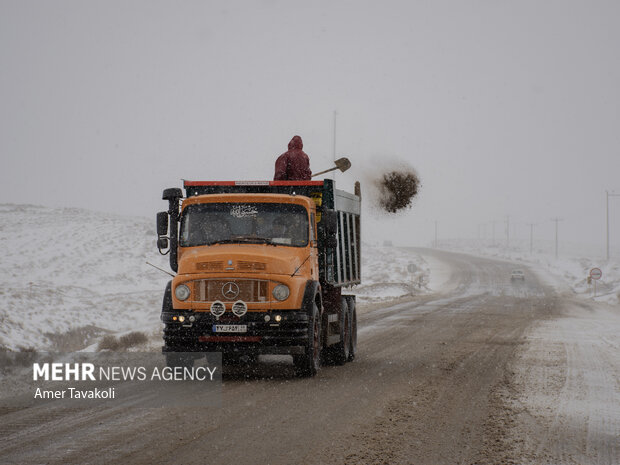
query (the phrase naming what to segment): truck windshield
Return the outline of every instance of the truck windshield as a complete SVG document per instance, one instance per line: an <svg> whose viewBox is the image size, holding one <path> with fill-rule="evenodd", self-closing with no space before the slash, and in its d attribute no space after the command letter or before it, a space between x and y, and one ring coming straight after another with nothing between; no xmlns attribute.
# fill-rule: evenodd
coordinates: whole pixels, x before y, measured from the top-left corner
<svg viewBox="0 0 620 465"><path fill-rule="evenodd" d="M207 203L190 205L184 209L181 220L180 245L186 247L209 245L220 243L261 243L299 247L305 247L308 243L309 228L307 211L302 205L267 203Z"/></svg>

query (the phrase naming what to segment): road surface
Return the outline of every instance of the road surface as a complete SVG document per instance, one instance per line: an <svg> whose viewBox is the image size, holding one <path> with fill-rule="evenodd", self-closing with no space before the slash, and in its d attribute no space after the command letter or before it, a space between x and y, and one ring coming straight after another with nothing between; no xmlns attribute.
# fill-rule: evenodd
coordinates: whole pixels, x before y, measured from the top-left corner
<svg viewBox="0 0 620 465"><path fill-rule="evenodd" d="M620 387L617 336L597 337L610 314L547 289L527 268L525 282L509 281L514 264L452 253L421 250L450 266L449 292L413 298L410 302L369 310L359 315L358 357L343 367L324 367L314 379L294 378L292 363L285 357L260 361L253 371L232 369L224 377L222 408L141 409L120 403L112 408L70 409L32 408L0 412L0 463L7 464L260 464L375 464L620 463Z"/></svg>

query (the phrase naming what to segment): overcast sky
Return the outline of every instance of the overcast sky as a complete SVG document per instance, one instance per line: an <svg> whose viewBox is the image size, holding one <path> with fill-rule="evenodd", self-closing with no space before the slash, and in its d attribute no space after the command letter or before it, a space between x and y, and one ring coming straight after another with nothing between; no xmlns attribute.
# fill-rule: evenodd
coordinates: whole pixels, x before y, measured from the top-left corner
<svg viewBox="0 0 620 465"><path fill-rule="evenodd" d="M386 169L386 162L405 161L417 169L424 186L413 208L393 219L367 209L363 222L366 240L389 238L398 243L428 244L433 238L436 219L440 237L477 237L479 229L490 238L494 220L497 238L503 237L507 215L516 226L516 236L529 237L528 223L536 223L536 238L553 239L553 217L559 217L562 240L605 246L605 189L620 191L620 1L311 1L46 1L0 0L0 202L74 207L152 217L164 207L162 188L180 186L182 180L272 179L274 162L294 134L301 135L314 172L328 168L332 162L334 109L337 113L337 155L351 158L351 171L336 178L339 186L349 191L357 178L367 187L371 174ZM612 245L620 247L620 197L611 198Z"/></svg>

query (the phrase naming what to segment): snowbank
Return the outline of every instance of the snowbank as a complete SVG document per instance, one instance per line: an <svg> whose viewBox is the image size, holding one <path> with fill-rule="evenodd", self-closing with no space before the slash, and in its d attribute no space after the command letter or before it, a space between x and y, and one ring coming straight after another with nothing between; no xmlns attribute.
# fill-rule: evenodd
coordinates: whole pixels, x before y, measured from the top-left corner
<svg viewBox="0 0 620 465"><path fill-rule="evenodd" d="M84 345L99 335L109 332L122 332L135 329L149 333L158 328L162 292L169 277L147 265L146 259L165 268L167 260L155 250L155 220L119 216L77 209L55 209L26 205L5 205L0 205L0 241L5 245L0 260L0 345L8 348L61 349Z"/></svg>
<svg viewBox="0 0 620 465"><path fill-rule="evenodd" d="M362 249L362 284L351 289L346 289L346 293L356 295L359 303L388 301L409 295L430 293L431 289L429 285L431 272L428 262L421 256L409 249L393 247L381 247L363 243ZM414 272L408 271L411 266Z"/></svg>
<svg viewBox="0 0 620 465"><path fill-rule="evenodd" d="M620 259L612 257L609 261L599 257L597 253L585 246L572 245L563 249L556 260L553 244L544 243L530 252L529 241L512 241L511 246L507 247L478 240L445 240L438 245L443 249L508 260L515 262L521 262L535 270L538 276L545 282L561 292L570 291L582 297L614 305L618 305L620 301ZM587 278L592 268L599 268L602 272L602 278L596 282L596 297L594 282L588 283Z"/></svg>

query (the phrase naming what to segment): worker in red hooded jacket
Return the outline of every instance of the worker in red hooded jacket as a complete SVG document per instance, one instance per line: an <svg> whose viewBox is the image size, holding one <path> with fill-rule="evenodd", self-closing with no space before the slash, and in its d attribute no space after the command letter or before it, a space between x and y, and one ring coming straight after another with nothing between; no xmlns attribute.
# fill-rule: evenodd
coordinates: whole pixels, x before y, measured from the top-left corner
<svg viewBox="0 0 620 465"><path fill-rule="evenodd" d="M288 151L279 156L275 164L275 171L274 180L310 180L312 173L309 166L309 156L302 150L303 144L301 137L296 134L288 144Z"/></svg>

